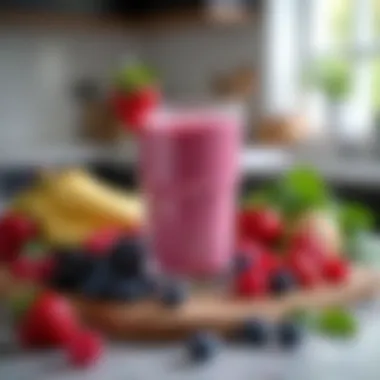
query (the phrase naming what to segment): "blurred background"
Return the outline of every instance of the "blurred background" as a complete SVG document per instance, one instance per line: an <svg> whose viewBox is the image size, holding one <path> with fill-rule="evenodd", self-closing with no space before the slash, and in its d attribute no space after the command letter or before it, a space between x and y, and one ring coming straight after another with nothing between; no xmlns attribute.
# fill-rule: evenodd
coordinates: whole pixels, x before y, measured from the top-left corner
<svg viewBox="0 0 380 380"><path fill-rule="evenodd" d="M245 183L254 186L264 178L275 175L297 162L310 162L329 179L343 196L363 201L377 209L380 183L379 155L380 67L379 50L380 1L376 0L234 0L161 1L81 0L72 1L54 0L1 0L0 18L0 185L3 202L32 177L35 168L76 164L85 165L104 179L128 187L135 186L136 149L133 139L121 133L107 102L115 69L126 62L140 61L154 67L158 74L165 98L171 101L194 99L198 101L231 101L239 103L246 112L245 147L241 156Z"/></svg>

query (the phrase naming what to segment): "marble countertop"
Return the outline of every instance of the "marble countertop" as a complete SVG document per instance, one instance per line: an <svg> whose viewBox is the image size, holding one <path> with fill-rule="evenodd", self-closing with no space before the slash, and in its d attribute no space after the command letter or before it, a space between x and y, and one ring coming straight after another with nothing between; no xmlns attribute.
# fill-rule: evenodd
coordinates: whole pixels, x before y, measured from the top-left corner
<svg viewBox="0 0 380 380"><path fill-rule="evenodd" d="M284 353L274 347L264 350L257 350L235 346L226 346L214 360L201 366L193 365L186 361L184 348L182 344L164 345L154 345L109 343L104 359L96 367L86 370L76 370L67 365L64 352L52 351L41 353L22 353L12 349L9 342L2 342L0 354L0 380L102 380L106 379L122 380L250 380L356 380L360 378L364 380L378 380L380 369L380 321L378 317L380 310L380 302L362 305L356 312L361 322L360 332L354 340L336 341L314 335L308 335L299 349L292 353Z"/></svg>

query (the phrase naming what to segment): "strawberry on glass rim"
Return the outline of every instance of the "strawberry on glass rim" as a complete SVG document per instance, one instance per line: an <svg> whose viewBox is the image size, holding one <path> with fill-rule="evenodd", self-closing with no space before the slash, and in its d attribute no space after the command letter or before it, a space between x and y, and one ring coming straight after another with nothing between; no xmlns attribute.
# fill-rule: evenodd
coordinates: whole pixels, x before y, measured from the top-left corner
<svg viewBox="0 0 380 380"><path fill-rule="evenodd" d="M111 105L117 118L122 122L125 129L136 133L143 128L150 113L157 108L161 100L161 93L155 76L150 69L143 65L139 64L131 64L126 66L117 73L114 89L111 98Z"/></svg>

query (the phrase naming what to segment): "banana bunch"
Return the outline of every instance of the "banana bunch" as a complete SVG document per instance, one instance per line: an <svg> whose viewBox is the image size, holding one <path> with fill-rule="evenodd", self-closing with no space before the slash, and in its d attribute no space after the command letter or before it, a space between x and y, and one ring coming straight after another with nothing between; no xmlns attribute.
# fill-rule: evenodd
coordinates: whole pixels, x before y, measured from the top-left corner
<svg viewBox="0 0 380 380"><path fill-rule="evenodd" d="M78 245L96 231L103 228L117 228L126 229L138 227L143 223L144 214L142 202L136 195L121 192L102 183L83 170L77 169L73 169L60 172L42 173L40 182L33 188L22 194L14 200L12 208L29 216L39 223L43 239L49 244L63 246Z"/></svg>

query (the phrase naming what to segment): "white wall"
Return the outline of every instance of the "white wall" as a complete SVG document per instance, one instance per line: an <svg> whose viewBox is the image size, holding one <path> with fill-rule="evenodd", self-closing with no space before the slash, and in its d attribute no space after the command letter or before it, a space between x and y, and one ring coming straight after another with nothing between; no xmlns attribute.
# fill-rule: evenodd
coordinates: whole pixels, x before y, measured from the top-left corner
<svg viewBox="0 0 380 380"><path fill-rule="evenodd" d="M240 65L249 64L253 67L258 60L258 50L259 26L255 20L249 25L226 28L200 26L162 32L151 35L147 33L142 39L146 56L158 69L163 78L168 93L174 96L186 96L190 97L203 96L210 93L210 85L215 74L235 68Z"/></svg>
<svg viewBox="0 0 380 380"><path fill-rule="evenodd" d="M171 94L195 97L208 94L211 81L215 73L247 63L254 63L257 56L257 25L252 24L245 27L238 27L226 29L216 28L185 28L181 30L172 29L154 34L108 33L88 34L76 31L68 32L31 29L16 30L0 28L0 153L3 157L25 149L38 149L42 147L66 146L75 139L77 113L76 105L71 96L70 89L75 80L84 76L93 76L105 81L113 67L126 57L139 55L156 65L163 77L163 81Z"/></svg>
<svg viewBox="0 0 380 380"><path fill-rule="evenodd" d="M97 34L75 33L39 30L10 30L0 29L0 153L9 150L22 149L26 146L44 146L48 144L58 144L63 145L75 139L77 110L70 92L74 81L85 76L93 76L102 80L106 79L112 67L117 64L127 55L139 51L135 36L120 34Z"/></svg>

